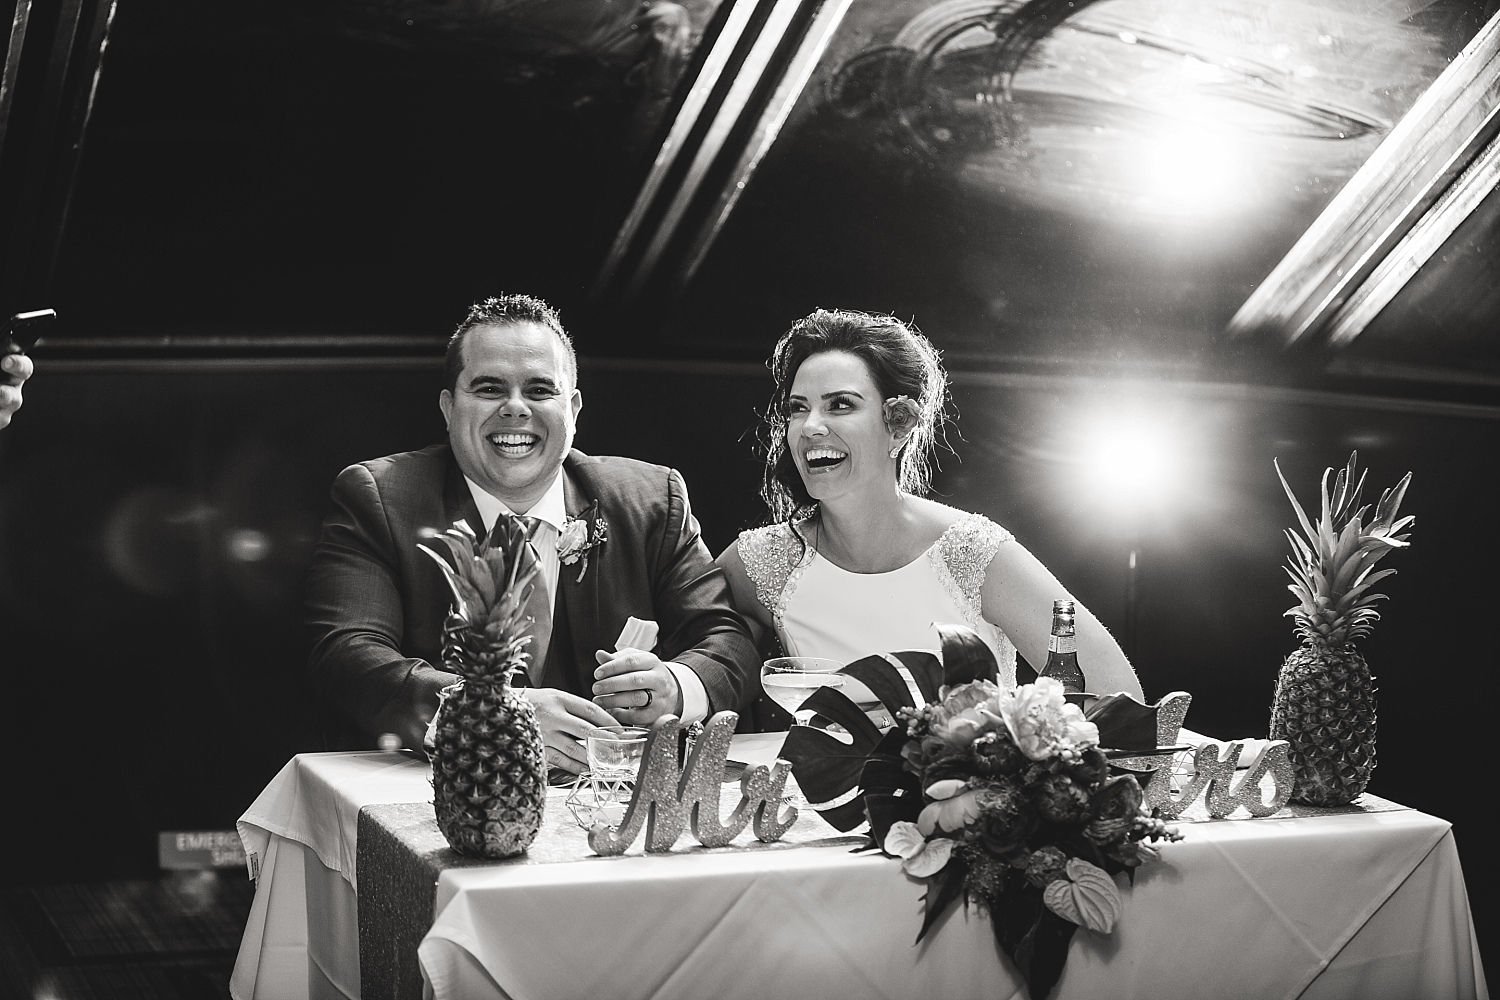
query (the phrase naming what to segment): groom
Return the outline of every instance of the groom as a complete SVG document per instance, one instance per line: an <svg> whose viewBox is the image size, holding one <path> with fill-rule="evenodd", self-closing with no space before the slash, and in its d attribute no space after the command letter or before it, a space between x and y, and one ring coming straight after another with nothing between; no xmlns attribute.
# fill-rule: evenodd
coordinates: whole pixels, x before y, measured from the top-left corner
<svg viewBox="0 0 1500 1000"><path fill-rule="evenodd" d="M528 295L507 295L475 303L449 342L440 405L448 427L448 443L350 466L334 482L333 502L309 576L307 606L315 643L310 663L311 679L326 702L361 729L368 740L391 733L406 747L419 747L442 688L458 679L441 669L442 626L452 599L437 566L416 547L424 529L444 529L464 520L482 538L502 516L523 516L541 565L534 602L531 677L525 694L536 708L549 765L577 772L586 760L580 739L591 727L621 723L646 726L668 711L690 722L750 701L758 658L742 618L734 611L726 581L703 544L678 472L625 458L587 456L571 448L582 400L572 344L552 307ZM658 623L659 639L652 649L614 648L629 617Z"/></svg>

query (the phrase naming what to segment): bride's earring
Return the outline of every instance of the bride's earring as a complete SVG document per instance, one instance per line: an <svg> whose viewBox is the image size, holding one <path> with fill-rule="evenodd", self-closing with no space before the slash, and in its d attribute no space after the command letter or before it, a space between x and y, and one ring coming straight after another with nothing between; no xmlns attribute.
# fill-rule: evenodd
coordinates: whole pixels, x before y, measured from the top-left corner
<svg viewBox="0 0 1500 1000"><path fill-rule="evenodd" d="M899 455L905 442L899 442L891 448L888 454L891 459L896 459Z"/></svg>

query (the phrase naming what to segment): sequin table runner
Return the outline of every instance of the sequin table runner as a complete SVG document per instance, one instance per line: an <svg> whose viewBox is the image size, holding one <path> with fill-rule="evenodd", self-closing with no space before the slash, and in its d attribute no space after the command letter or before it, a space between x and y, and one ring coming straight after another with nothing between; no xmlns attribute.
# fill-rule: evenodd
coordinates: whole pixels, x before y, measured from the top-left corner
<svg viewBox="0 0 1500 1000"><path fill-rule="evenodd" d="M530 849L520 857L498 862L467 859L451 849L436 824L434 808L431 802L371 804L359 810L356 861L361 874L358 909L362 1000L422 997L422 980L417 961L417 947L433 921L437 877L446 869L485 866L526 866L578 862L609 864L622 859L598 857L587 844L587 835L565 806L566 788L550 789L541 831ZM757 841L748 829L728 847L709 849L696 844L686 831L672 853L685 855L785 850L793 847L826 846L853 849L868 841L865 835L842 835L810 810L803 810L794 826L781 840L768 844ZM623 858L641 855L644 836ZM725 784L725 800L731 802L738 784Z"/></svg>

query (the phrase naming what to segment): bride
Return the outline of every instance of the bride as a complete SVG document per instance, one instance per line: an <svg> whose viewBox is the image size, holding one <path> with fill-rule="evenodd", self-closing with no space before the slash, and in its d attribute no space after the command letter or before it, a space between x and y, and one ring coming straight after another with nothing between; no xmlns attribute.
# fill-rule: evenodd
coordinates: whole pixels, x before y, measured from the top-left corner
<svg viewBox="0 0 1500 1000"><path fill-rule="evenodd" d="M947 400L947 379L934 348L921 334L894 317L843 310L818 310L794 325L779 341L769 362L776 386L767 414L769 445L762 492L773 523L744 532L717 559L730 581L736 605L760 638L773 629L787 653L849 662L874 653L938 646L932 623L962 623L976 630L996 655L1002 686L1014 686L1016 651L1038 669L1046 662L1054 599L1072 599L1060 582L1006 530L980 514L967 513L923 497L930 480L930 461ZM1080 603L1076 618L1078 660L1092 693L1124 691L1142 698L1140 683L1116 641Z"/></svg>

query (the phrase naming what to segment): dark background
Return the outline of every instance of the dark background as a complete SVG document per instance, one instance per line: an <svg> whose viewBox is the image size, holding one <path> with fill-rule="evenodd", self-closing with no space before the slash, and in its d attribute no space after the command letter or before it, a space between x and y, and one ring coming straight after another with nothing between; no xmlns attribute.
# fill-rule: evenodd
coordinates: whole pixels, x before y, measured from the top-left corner
<svg viewBox="0 0 1500 1000"><path fill-rule="evenodd" d="M1222 315L1244 291L1184 247L1101 245L1017 208L962 240L921 219L966 211L956 189L859 159L855 145L785 147L767 166L694 288L655 327L598 306L587 292L659 140L664 111L642 88L631 62L580 49L576 34L463 19L486 5L319 1L241 6L120 0L51 298L63 320L40 348L25 407L0 438L0 654L20 808L2 825L9 883L100 879L152 873L157 830L227 829L291 754L315 746L299 622L301 586L334 475L349 463L439 440L440 344L470 299L504 289L538 293L561 305L583 353L579 447L670 464L684 472L711 550L761 519L751 436L771 385L759 361L789 323L819 304L893 310L916 318L950 356L959 420L935 487L938 498L1004 523L1116 631L1124 629L1127 535L1113 498L1079 484L1075 430L1080 415L1146 398L1169 413L1191 447L1178 493L1135 530L1141 550L1138 669L1148 695L1192 691L1189 727L1220 737L1264 736L1278 664L1294 648L1282 529L1296 523L1270 463L1276 457L1306 505L1321 473L1357 447L1377 490L1413 471L1405 511L1417 515L1412 548L1388 557L1386 617L1362 646L1381 686L1380 763L1370 790L1454 821L1483 944L1495 925L1485 779L1496 661L1486 622L1496 599L1493 508L1500 413L1493 390L1323 377L1322 359L1267 358L1221 342ZM1498 213L1490 205L1453 241L1460 285L1433 270L1382 319L1370 355L1421 364L1425 339L1460 329L1449 365L1493 348L1494 330L1453 303L1492 300ZM1062 296L1057 329L979 323L985 303L947 294L953 273L1018 267L1023 298L1028 278L1082 261L1074 279L1093 312ZM1171 328L1138 319L1130 280L1099 293L1091 263L1114 253L1111 272L1178 284ZM1272 263L1298 230L1254 225L1254 259ZM1452 31L1461 44L1483 5L1448 3ZM1309 223L1333 189L1301 204ZM795 274L806 261L827 268L818 280ZM1218 233L1228 256L1243 234Z"/></svg>

